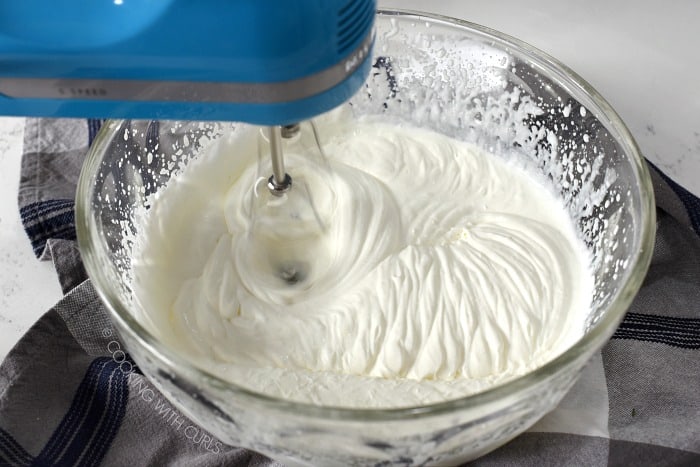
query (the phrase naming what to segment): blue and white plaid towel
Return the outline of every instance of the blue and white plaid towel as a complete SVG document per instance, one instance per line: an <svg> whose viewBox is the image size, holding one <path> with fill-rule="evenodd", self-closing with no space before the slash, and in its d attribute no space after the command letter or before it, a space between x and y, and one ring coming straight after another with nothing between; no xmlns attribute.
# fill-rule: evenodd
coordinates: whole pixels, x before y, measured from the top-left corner
<svg viewBox="0 0 700 467"><path fill-rule="evenodd" d="M130 371L130 362L115 338L107 314L85 274L76 246L73 214L75 186L85 152L101 121L28 119L26 125L19 202L22 219L37 257L53 260L66 296L31 328L0 365L0 465L180 465L185 466L236 465L270 465L274 462L244 449L225 446L175 410L140 374ZM505 446L472 463L477 466L612 465L677 465L700 466L700 200L651 166L658 208L657 240L653 260L644 285L614 337L585 369L581 379L556 409L531 429Z"/></svg>

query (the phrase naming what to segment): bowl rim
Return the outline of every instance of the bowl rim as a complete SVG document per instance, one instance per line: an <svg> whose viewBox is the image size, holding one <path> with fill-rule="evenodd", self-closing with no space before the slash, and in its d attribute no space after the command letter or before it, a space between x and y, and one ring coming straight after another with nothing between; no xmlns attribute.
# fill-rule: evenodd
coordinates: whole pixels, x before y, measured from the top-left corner
<svg viewBox="0 0 700 467"><path fill-rule="evenodd" d="M535 370L477 393L456 399L416 406L393 408L354 408L316 405L277 398L250 390L215 375L197 366L166 346L131 316L126 305L109 288L110 281L100 264L92 242L100 239L89 230L89 202L94 184L93 174L97 174L100 162L98 149L110 142L114 136L109 131L115 122L105 122L89 151L78 181L75 212L77 239L86 269L99 296L120 330L124 330L171 371L194 378L243 402L308 418L369 422L378 422L429 417L460 411L476 410L504 400L556 375L582 358L587 359L607 341L619 324L640 287L650 264L655 238L655 222L654 195L649 173L638 146L624 122L603 97L587 82L571 69L548 54L520 40L495 30L471 22L442 15L413 10L395 9L378 9L378 17L397 17L468 30L534 57L552 70L560 70L570 85L577 87L590 97L601 113L600 117L607 117L606 126L614 128L620 136L619 140L631 161L639 182L641 215L639 247L631 259L621 286L604 314L585 335L560 355Z"/></svg>

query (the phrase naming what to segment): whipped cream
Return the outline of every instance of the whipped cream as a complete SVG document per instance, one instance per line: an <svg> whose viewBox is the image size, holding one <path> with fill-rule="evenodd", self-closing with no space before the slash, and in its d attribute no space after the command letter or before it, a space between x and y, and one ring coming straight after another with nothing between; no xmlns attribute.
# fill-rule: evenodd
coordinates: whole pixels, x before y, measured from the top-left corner
<svg viewBox="0 0 700 467"><path fill-rule="evenodd" d="M418 405L462 397L526 373L555 358L582 336L593 289L590 259L560 201L531 176L476 147L429 131L367 119L353 120L337 113L316 119L327 160L325 164L297 149L313 147L313 134L307 126L297 142L288 143L286 163L295 183L289 195L278 199L268 195L263 178L269 174L265 159L258 160L258 129L240 128L214 141L154 198L140 225L132 263L134 294L144 310L144 322L158 337L199 366L248 389L301 402L350 407L397 407Z"/></svg>

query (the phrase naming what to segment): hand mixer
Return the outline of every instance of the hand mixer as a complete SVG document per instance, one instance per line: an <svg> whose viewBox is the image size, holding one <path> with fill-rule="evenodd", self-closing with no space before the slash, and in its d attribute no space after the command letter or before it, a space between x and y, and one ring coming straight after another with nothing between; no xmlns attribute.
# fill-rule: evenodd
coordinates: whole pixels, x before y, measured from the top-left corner
<svg viewBox="0 0 700 467"><path fill-rule="evenodd" d="M89 0L0 0L0 115L150 119L221 120L269 125L272 172L268 185L272 194L282 194L291 187L291 177L285 172L279 128L310 118L342 104L363 84L370 67L369 59L373 38L374 0L157 0Z"/></svg>

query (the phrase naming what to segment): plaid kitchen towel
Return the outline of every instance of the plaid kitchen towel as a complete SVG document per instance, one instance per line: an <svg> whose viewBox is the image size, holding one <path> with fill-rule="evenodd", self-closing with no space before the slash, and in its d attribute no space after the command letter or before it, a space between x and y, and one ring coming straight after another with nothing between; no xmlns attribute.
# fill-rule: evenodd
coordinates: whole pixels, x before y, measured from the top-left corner
<svg viewBox="0 0 700 467"><path fill-rule="evenodd" d="M117 344L106 312L86 276L74 240L73 200L76 182L86 149L99 127L100 121L27 119L19 199L21 217L37 257L53 259L65 297L27 332L0 366L0 465L274 465L271 461L255 453L221 443L178 412L137 372L122 371L131 363ZM527 432L496 451L471 463L478 466L611 465L700 465L700 200L651 167L657 202L658 229L654 257L644 285L614 337L584 370L582 377L558 407Z"/></svg>

